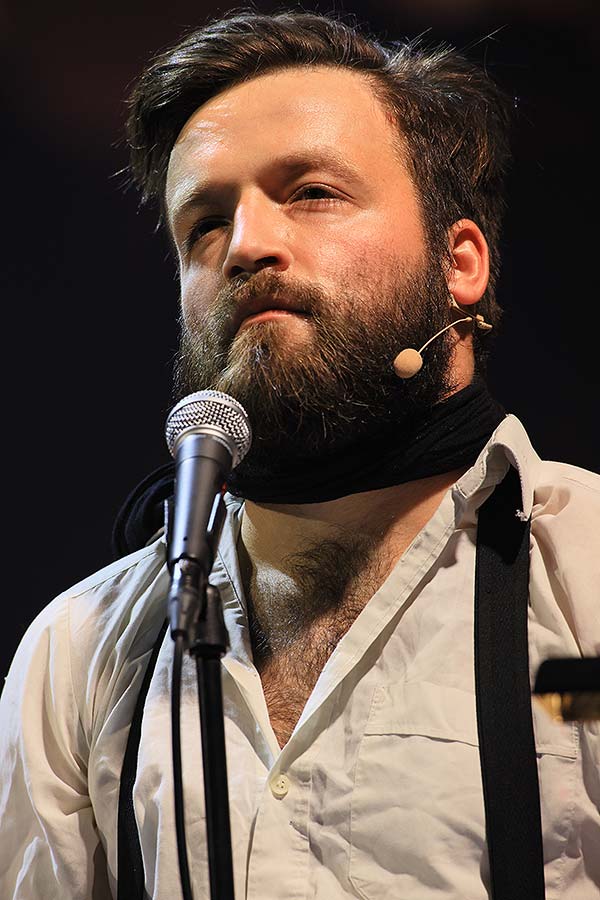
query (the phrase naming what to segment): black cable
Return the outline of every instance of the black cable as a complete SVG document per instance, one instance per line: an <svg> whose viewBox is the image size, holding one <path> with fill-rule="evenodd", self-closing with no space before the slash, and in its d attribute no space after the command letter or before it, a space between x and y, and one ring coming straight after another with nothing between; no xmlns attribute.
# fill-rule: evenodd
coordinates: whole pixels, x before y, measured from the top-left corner
<svg viewBox="0 0 600 900"><path fill-rule="evenodd" d="M185 830L181 746L180 723L181 678L184 643L183 635L177 634L175 641L173 661L171 707L172 745L174 788L175 816L177 847L181 885L184 900L193 900L189 871Z"/></svg>

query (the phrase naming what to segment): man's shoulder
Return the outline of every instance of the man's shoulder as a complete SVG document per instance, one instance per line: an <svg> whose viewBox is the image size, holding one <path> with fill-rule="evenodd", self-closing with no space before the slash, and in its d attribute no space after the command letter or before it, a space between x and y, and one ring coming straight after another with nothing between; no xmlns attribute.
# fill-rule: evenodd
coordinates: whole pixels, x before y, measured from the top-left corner
<svg viewBox="0 0 600 900"><path fill-rule="evenodd" d="M49 631L68 622L78 630L88 618L90 627L98 628L107 619L128 617L127 610L131 611L152 584L156 582L166 569L164 540L157 540L153 544L112 562L58 594L52 601L42 608L31 623L26 636L33 632Z"/></svg>
<svg viewBox="0 0 600 900"><path fill-rule="evenodd" d="M74 669L84 669L106 661L116 648L131 647L139 637L166 617L166 598L168 587L168 574L166 570L164 540L157 540L152 544L113 562L65 590L57 596L40 611L31 623L20 643L16 659L24 648L47 643L67 651Z"/></svg>
<svg viewBox="0 0 600 900"><path fill-rule="evenodd" d="M531 513L532 534L541 547L548 566L565 583L570 585L569 593L574 593L575 584L588 596L593 597L596 608L599 599L598 588L600 581L600 476L588 470L565 463L541 460L538 469L533 495L533 505Z"/></svg>
<svg viewBox="0 0 600 900"><path fill-rule="evenodd" d="M77 648L88 639L97 648L104 646L112 650L118 643L128 645L134 643L137 636L154 627L155 620L166 618L166 599L168 588L168 577L164 540L160 539L149 545L111 563L63 592L55 602L67 604L69 612L69 623L72 644Z"/></svg>
<svg viewBox="0 0 600 900"><path fill-rule="evenodd" d="M600 478L596 473L569 464L544 460L539 463L531 519L531 575L532 605L551 631L563 617L576 643L570 651L593 656L598 654L600 646L599 616L600 600ZM551 596L554 600L549 618L547 600Z"/></svg>
<svg viewBox="0 0 600 900"><path fill-rule="evenodd" d="M496 466L496 476L507 460L518 469L523 493L524 510L531 520L530 569L530 596L534 616L544 623L545 633L556 629L557 646L565 646L562 641L575 639L578 653L595 656L598 652L598 616L600 573L600 474L569 463L541 458L533 447L529 436L521 422L514 416L507 416L490 442L492 467ZM570 630L571 638L564 637ZM562 638L557 637L562 628Z"/></svg>
<svg viewBox="0 0 600 900"><path fill-rule="evenodd" d="M568 463L541 459L537 468L537 475L534 487L534 503L543 505L551 515L565 514L577 516L596 516L596 525L600 527L600 474Z"/></svg>
<svg viewBox="0 0 600 900"><path fill-rule="evenodd" d="M47 658L45 677L62 684L70 684L73 700L87 735L92 733L93 720L101 718L113 692L116 680L125 672L127 684L134 678L138 662L151 648L167 615L168 573L166 567L164 541L159 540L151 545L115 561L61 593L37 615L21 642L11 668L13 679L18 677L24 689L37 678L35 659L38 655Z"/></svg>
<svg viewBox="0 0 600 900"><path fill-rule="evenodd" d="M154 577L165 566L166 556L165 542L162 536L151 544L117 559L63 591L56 599L72 601L93 596L97 602L98 597L110 597L111 603L123 596L120 591L115 592L115 588L126 587L134 594L142 589L148 578Z"/></svg>
<svg viewBox="0 0 600 900"><path fill-rule="evenodd" d="M23 752L44 770L46 758L58 772L69 771L69 777L84 779L79 767L79 760L87 761L105 727L108 736L127 734L145 662L166 618L166 600L168 588L164 543L156 543L114 562L60 594L37 615L20 642L10 667L0 699L0 751L16 759ZM38 727L42 720L50 723L49 729ZM82 779L81 790L87 789Z"/></svg>

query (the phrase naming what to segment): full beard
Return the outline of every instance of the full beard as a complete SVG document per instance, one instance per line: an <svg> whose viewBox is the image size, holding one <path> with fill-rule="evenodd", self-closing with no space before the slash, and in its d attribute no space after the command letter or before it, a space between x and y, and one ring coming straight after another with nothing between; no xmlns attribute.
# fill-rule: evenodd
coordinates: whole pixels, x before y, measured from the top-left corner
<svg viewBox="0 0 600 900"><path fill-rule="evenodd" d="M432 261L415 272L398 272L394 283L366 284L359 293L343 289L333 298L317 286L298 283L267 269L232 282L217 298L205 319L181 322L181 340L174 373L175 400L192 392L207 389L221 390L237 399L247 411L253 432L252 448L234 473L241 495L245 479L265 478L275 465L334 455L391 425L415 420L454 390L449 377L452 346L448 331L428 349L425 367L412 380L402 381L394 374L393 359L404 347L420 347L436 332L449 323L447 282L441 266ZM230 323L236 306L261 295L278 293L295 301L303 312L303 323L272 320L251 324L232 335Z"/></svg>

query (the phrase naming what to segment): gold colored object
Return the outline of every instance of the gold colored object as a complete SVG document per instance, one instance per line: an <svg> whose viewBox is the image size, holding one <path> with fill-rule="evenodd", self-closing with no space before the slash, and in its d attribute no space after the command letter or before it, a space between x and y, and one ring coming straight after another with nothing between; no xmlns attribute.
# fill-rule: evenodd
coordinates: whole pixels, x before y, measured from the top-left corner
<svg viewBox="0 0 600 900"><path fill-rule="evenodd" d="M578 691L574 692L534 694L535 698L550 716L555 721L563 722L600 720L600 691Z"/></svg>

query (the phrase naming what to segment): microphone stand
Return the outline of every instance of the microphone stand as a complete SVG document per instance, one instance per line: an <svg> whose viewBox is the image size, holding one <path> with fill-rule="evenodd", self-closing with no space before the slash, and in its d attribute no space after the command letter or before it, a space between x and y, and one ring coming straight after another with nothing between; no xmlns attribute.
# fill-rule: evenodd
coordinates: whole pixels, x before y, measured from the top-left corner
<svg viewBox="0 0 600 900"><path fill-rule="evenodd" d="M212 900L233 900L234 894L225 741L221 672L221 659L228 647L228 637L224 622L220 594L215 586L207 584L203 606L205 615L199 620L195 641L188 650L196 663L201 729L210 888Z"/></svg>
<svg viewBox="0 0 600 900"><path fill-rule="evenodd" d="M210 889L211 900L234 900L234 889L222 690L221 661L229 645L228 634L224 622L221 598L217 588L210 584L197 562L190 559L181 559L176 563L173 573L172 589L178 596L182 607L199 612L195 621L189 619L188 653L196 662L197 681L200 716ZM215 500L206 536L211 561L214 557L225 517L225 503L219 493Z"/></svg>

